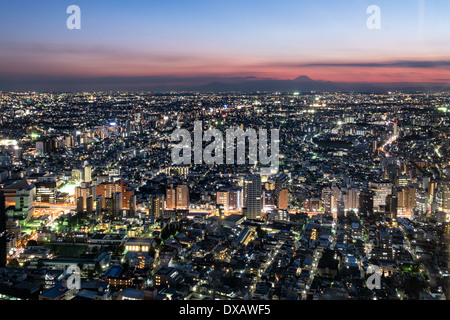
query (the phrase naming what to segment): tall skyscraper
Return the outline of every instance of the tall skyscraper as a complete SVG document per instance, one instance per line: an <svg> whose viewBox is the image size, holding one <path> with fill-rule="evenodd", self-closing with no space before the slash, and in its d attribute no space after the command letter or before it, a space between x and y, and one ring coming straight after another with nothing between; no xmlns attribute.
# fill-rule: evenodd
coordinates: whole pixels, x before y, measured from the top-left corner
<svg viewBox="0 0 450 320"><path fill-rule="evenodd" d="M440 199L439 204L440 202L440 210L446 213L446 214L450 214L450 184L448 181L447 183L443 183L441 190L439 193Z"/></svg>
<svg viewBox="0 0 450 320"><path fill-rule="evenodd" d="M401 187L396 190L397 199L397 204L398 214L401 215L411 216L414 206L415 208L416 202L416 192L415 188L409 187Z"/></svg>
<svg viewBox="0 0 450 320"><path fill-rule="evenodd" d="M393 187L392 183L386 182L371 182L370 185L371 190L374 194L373 203L373 209L376 211L384 211L385 209L386 201L386 197L391 194L392 194L392 187Z"/></svg>
<svg viewBox="0 0 450 320"><path fill-rule="evenodd" d="M188 210L189 208L189 189L188 185L178 185L176 189L176 208L179 209L184 210Z"/></svg>
<svg viewBox="0 0 450 320"><path fill-rule="evenodd" d="M399 135L399 130L398 121L395 121L393 127L393 133L396 137L397 136Z"/></svg>
<svg viewBox="0 0 450 320"><path fill-rule="evenodd" d="M106 214L111 215L113 215L113 208L114 210L113 202L113 198L111 197L107 197L105 200L105 208Z"/></svg>
<svg viewBox="0 0 450 320"><path fill-rule="evenodd" d="M89 215L93 214L94 210L93 209L94 203L93 198L94 197L90 196L86 199L86 210L88 215Z"/></svg>
<svg viewBox="0 0 450 320"><path fill-rule="evenodd" d="M96 199L96 210L95 212L97 216L100 216L102 211L102 205L103 201L102 196L97 196Z"/></svg>
<svg viewBox="0 0 450 320"><path fill-rule="evenodd" d="M367 216L369 216L373 214L374 204L374 194L372 191L368 190L361 190L359 197L359 208L360 214Z"/></svg>
<svg viewBox="0 0 450 320"><path fill-rule="evenodd" d="M288 189L283 189L285 188L281 189L280 189L278 193L278 202L277 206L279 210L286 210L288 209L289 195Z"/></svg>
<svg viewBox="0 0 450 320"><path fill-rule="evenodd" d="M331 212L333 216L333 217L337 217L337 212L338 212L340 207L340 203L343 201L342 196L342 192L339 187L338 187L333 183L332 187L331 188Z"/></svg>
<svg viewBox="0 0 450 320"><path fill-rule="evenodd" d="M419 213L424 214L427 212L428 206L428 202L427 193L424 189L418 188L416 189L415 202L416 200L415 207L415 208Z"/></svg>
<svg viewBox="0 0 450 320"><path fill-rule="evenodd" d="M82 183L81 186L77 187L75 187L75 199L82 198L83 204L82 203L83 208L87 208L87 198L92 195L92 190L88 183Z"/></svg>
<svg viewBox="0 0 450 320"><path fill-rule="evenodd" d="M84 202L82 197L78 197L76 201L76 210L78 214L82 214L84 211L84 205L83 201Z"/></svg>
<svg viewBox="0 0 450 320"><path fill-rule="evenodd" d="M165 209L164 202L165 198L163 194L161 194L157 195L151 196L149 200L150 214L154 215L156 219L162 216Z"/></svg>
<svg viewBox="0 0 450 320"><path fill-rule="evenodd" d="M177 209L182 210L188 210L189 208L189 186L187 185L178 185L175 189L173 185L172 185L167 190L166 188L167 210L173 210Z"/></svg>
<svg viewBox="0 0 450 320"><path fill-rule="evenodd" d="M251 175L247 176L245 181L247 197L247 208L246 212L247 218L251 219L255 219L261 217L262 205L262 194L261 179L260 175Z"/></svg>
<svg viewBox="0 0 450 320"><path fill-rule="evenodd" d="M136 196L134 195L133 194L130 198L130 203L129 208L130 214L131 216L135 216L136 214L136 204L137 206L136 200Z"/></svg>
<svg viewBox="0 0 450 320"><path fill-rule="evenodd" d="M113 215L114 217L118 217L120 216L120 212L122 208L122 193L120 192L116 192L112 194L113 202Z"/></svg>
<svg viewBox="0 0 450 320"><path fill-rule="evenodd" d="M167 210L174 210L176 207L176 190L173 185L170 185L170 187L166 189L166 206Z"/></svg>
<svg viewBox="0 0 450 320"><path fill-rule="evenodd" d="M345 208L345 210L349 211L351 210L358 209L359 207L359 190L356 188L350 188L345 191L343 195L343 199Z"/></svg>
<svg viewBox="0 0 450 320"><path fill-rule="evenodd" d="M86 166L85 168L84 166L84 170L83 174L84 178L84 182L91 182L91 168L90 166Z"/></svg>
<svg viewBox="0 0 450 320"><path fill-rule="evenodd" d="M324 211L324 213L331 213L331 201L332 195L331 190L328 186L327 188L322 189L322 199Z"/></svg>
<svg viewBox="0 0 450 320"><path fill-rule="evenodd" d="M122 202L122 209L129 209L130 201L130 197L134 194L134 190L130 190L124 181L118 182L103 182L97 185L95 189L95 193L92 194L98 196L102 196L103 201L102 206L105 207L106 205L106 199L112 197L113 194L119 192L122 196L121 204Z"/></svg>
<svg viewBox="0 0 450 320"><path fill-rule="evenodd" d="M391 214L391 218L397 218L398 208L398 201L397 194L395 193L392 194L387 196L386 201L386 212L390 213Z"/></svg>
<svg viewBox="0 0 450 320"><path fill-rule="evenodd" d="M229 210L236 210L238 211L242 209L242 200L243 202L242 195L242 191L240 188L236 188L236 189L229 190L228 194L229 196Z"/></svg>

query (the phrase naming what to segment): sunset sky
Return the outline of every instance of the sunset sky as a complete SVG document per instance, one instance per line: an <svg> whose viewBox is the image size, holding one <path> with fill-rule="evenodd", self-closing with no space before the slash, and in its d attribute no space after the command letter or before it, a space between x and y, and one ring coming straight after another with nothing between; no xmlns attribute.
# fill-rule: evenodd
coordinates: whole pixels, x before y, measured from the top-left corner
<svg viewBox="0 0 450 320"><path fill-rule="evenodd" d="M247 77L256 78L293 79L303 74L317 80L348 82L450 82L450 0L344 0L340 1L330 0L229 0L225 1L207 0L150 0L142 1L64 0L21 1L2 2L0 12L0 90L67 90L84 84L98 90L122 86L207 82L222 79ZM81 30L70 30L66 28L67 7L74 4L81 8ZM368 6L374 4L381 8L381 30L369 30L366 25Z"/></svg>

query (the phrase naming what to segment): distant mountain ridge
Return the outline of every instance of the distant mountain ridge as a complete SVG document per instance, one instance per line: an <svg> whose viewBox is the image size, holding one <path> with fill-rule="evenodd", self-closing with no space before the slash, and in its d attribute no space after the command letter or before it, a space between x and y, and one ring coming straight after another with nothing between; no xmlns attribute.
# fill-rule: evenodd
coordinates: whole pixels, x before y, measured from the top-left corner
<svg viewBox="0 0 450 320"><path fill-rule="evenodd" d="M310 91L329 91L327 92L342 91L371 92L383 92L397 90L409 91L430 90L450 90L450 84L422 83L413 82L409 83L405 82L401 83L363 83L337 82L314 80L304 74L292 80L261 79L259 80L248 80L228 82L224 78L224 81L217 81L206 84L188 88L188 91L217 92L230 91L254 92L255 91L297 91L301 92Z"/></svg>
<svg viewBox="0 0 450 320"><path fill-rule="evenodd" d="M450 83L438 83L396 82L388 83L336 82L320 80L315 80L306 75L302 75L293 79L282 80L267 78L259 78L252 76L233 77L203 76L186 77L172 76L137 76L133 77L119 76L84 78L60 79L57 84L47 79L40 81L35 80L15 82L10 80L4 86L3 91L48 91L59 92L100 91L134 91L169 92L175 91L212 93L223 92L292 92L307 93L312 91L319 92L347 92L382 93L390 91L417 92L425 92L450 91Z"/></svg>

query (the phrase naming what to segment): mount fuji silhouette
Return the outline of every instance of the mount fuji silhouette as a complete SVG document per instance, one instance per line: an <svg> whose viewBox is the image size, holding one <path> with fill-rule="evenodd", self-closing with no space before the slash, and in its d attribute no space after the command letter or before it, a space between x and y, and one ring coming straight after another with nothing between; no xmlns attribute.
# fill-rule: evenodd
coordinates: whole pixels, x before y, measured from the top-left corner
<svg viewBox="0 0 450 320"><path fill-rule="evenodd" d="M286 92L290 92L294 91L303 92L317 91L322 92L374 92L374 93L398 90L409 92L425 91L450 90L450 83L440 83L397 82L389 83L335 82L318 80L314 80L304 74L292 80L262 79L248 79L229 81L225 79L189 88L190 91L215 92L225 92L229 91L240 92L272 92L277 91Z"/></svg>

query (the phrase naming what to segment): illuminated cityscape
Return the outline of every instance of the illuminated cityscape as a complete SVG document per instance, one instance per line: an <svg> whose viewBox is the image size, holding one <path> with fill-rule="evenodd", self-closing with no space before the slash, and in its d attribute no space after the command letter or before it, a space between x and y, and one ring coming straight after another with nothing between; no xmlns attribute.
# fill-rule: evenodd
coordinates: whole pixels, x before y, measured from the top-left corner
<svg viewBox="0 0 450 320"><path fill-rule="evenodd" d="M344 93L171 93L167 94L98 92L66 94L26 92L10 92L1 94L1 183L5 200L6 236L2 249L7 268L1 270L9 285L0 286L1 297L11 299L247 299L444 299L448 294L450 223L449 93L390 93L382 94ZM178 127L191 129L195 120L201 120L206 128L260 127L267 126L283 128L280 138L280 168L276 175L261 175L259 165L172 165L170 134ZM70 264L81 267L81 290L70 290L64 286L65 270ZM379 267L382 275L380 289L370 290L365 286L370 265Z"/></svg>
<svg viewBox="0 0 450 320"><path fill-rule="evenodd" d="M227 1L34 1L26 0L3 3L0 15L0 291L0 302L35 303L53 311L48 301L68 301L74 310L77 302L110 301L145 301L145 316L153 316L154 309L183 316L251 315L278 315L275 305L286 311L284 301L294 301L294 311L307 309L317 301L399 301L450 300L450 66L448 37L450 4L448 0L306 1L231 0ZM15 305L13 310L36 310Z"/></svg>

